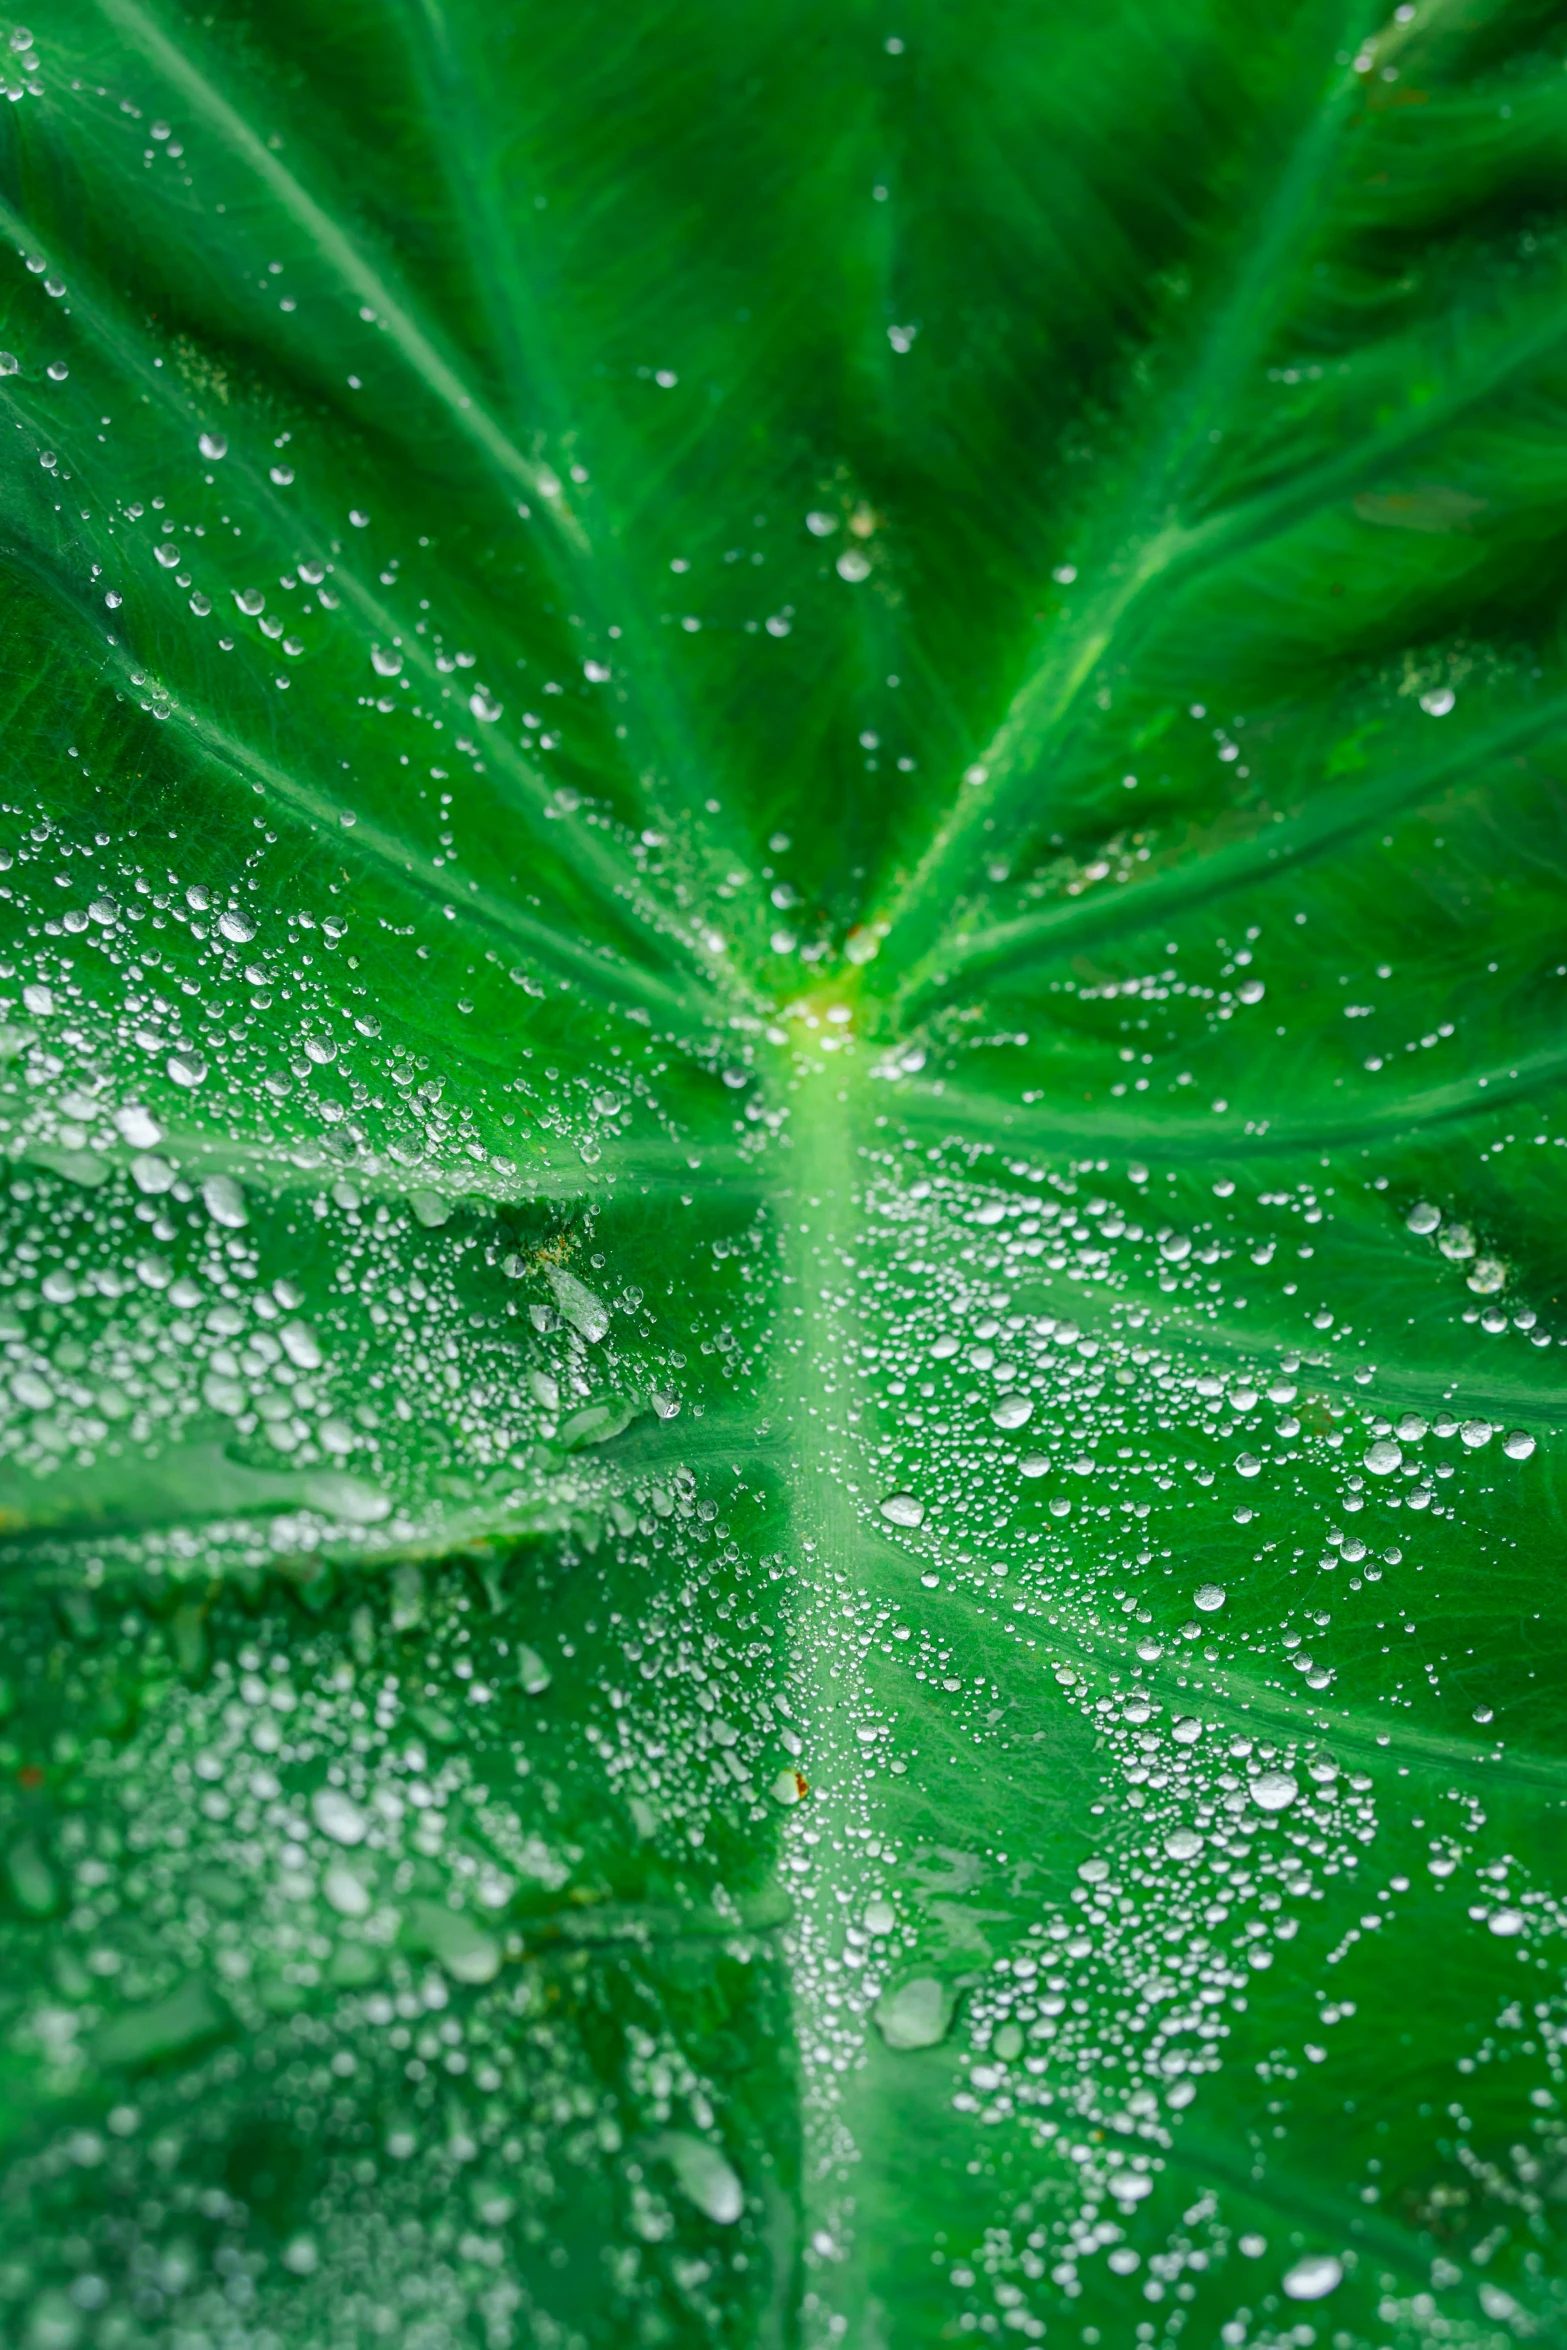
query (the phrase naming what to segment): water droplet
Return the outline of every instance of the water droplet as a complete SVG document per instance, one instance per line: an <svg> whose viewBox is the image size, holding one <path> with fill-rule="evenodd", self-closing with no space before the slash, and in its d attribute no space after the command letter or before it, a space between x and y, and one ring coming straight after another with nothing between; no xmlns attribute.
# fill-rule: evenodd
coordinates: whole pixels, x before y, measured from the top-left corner
<svg viewBox="0 0 1567 2350"><path fill-rule="evenodd" d="M127 1104L115 1112L113 1122L123 1141L136 1150L150 1150L162 1137L162 1130L146 1109L140 1104Z"/></svg>
<svg viewBox="0 0 1567 2350"><path fill-rule="evenodd" d="M283 2266L293 2274L302 2277L313 2274L319 2266L319 2251L313 2240L307 2236L296 2236L287 2243L279 2256Z"/></svg>
<svg viewBox="0 0 1567 2350"><path fill-rule="evenodd" d="M603 1340L610 1327L609 1309L600 1299L569 1271L559 1267L547 1267L546 1272L557 1306L564 1320L588 1342L595 1344Z"/></svg>
<svg viewBox="0 0 1567 2350"><path fill-rule="evenodd" d="M779 1772L772 1782L769 1791L773 1800L785 1808L790 1808L803 1801L808 1791L807 1782L797 1770L786 1769Z"/></svg>
<svg viewBox="0 0 1567 2350"><path fill-rule="evenodd" d="M925 1505L913 1495L901 1492L884 1497L879 1504L880 1513L888 1522L904 1528L917 1528L923 1524L925 1516Z"/></svg>
<svg viewBox="0 0 1567 2350"><path fill-rule="evenodd" d="M1442 1211L1429 1202L1417 1202L1409 1211L1405 1219L1407 1229L1416 1235L1427 1236L1439 1229L1442 1221Z"/></svg>
<svg viewBox="0 0 1567 2350"><path fill-rule="evenodd" d="M1428 714L1439 717L1450 713L1455 706L1456 696L1452 688L1443 686L1428 690L1419 697L1421 709Z"/></svg>
<svg viewBox="0 0 1567 2350"><path fill-rule="evenodd" d="M1214 1583L1207 1583L1197 1589L1194 1595L1194 1603L1198 1610L1204 1613L1214 1613L1224 1606L1226 1597L1224 1588Z"/></svg>
<svg viewBox="0 0 1567 2350"><path fill-rule="evenodd" d="M1403 1455L1399 1445L1383 1438L1371 1444L1363 1455L1363 1464L1368 1471L1379 1476L1392 1475L1402 1466Z"/></svg>
<svg viewBox="0 0 1567 2350"><path fill-rule="evenodd" d="M1201 1737L1202 1725L1200 1717L1192 1716L1184 1716L1173 1722L1171 1734L1175 1742L1184 1746L1195 1744Z"/></svg>
<svg viewBox="0 0 1567 2350"><path fill-rule="evenodd" d="M371 656L372 667L378 675L388 678L395 678L402 672L404 665L404 656L400 650L378 646L372 647Z"/></svg>
<svg viewBox="0 0 1567 2350"><path fill-rule="evenodd" d="M864 1912L864 1927L866 1932L874 1936L885 1936L894 1931L896 1924L896 1913L891 1903L879 1897L869 1903Z"/></svg>
<svg viewBox="0 0 1567 2350"><path fill-rule="evenodd" d="M352 1868L341 1862L334 1862L325 1872L322 1883L322 1892L329 1905L341 1916L356 1919L365 1916L373 1905L370 1890Z"/></svg>
<svg viewBox="0 0 1567 2350"><path fill-rule="evenodd" d="M1532 1435L1520 1430L1513 1430L1503 1438L1503 1449L1508 1458L1521 1461L1528 1459L1536 1448L1536 1440Z"/></svg>
<svg viewBox="0 0 1567 2350"><path fill-rule="evenodd" d="M1503 1907L1492 1912L1487 1922L1491 1933L1499 1937L1510 1938L1520 1935L1525 1931L1527 1922L1523 1912L1513 1907Z"/></svg>
<svg viewBox="0 0 1567 2350"><path fill-rule="evenodd" d="M708 2142L685 2133L669 2132L655 2142L655 2151L668 2160L682 2194L711 2220L720 2225L731 2225L741 2217L745 2205L740 2178L721 2152Z"/></svg>
<svg viewBox="0 0 1567 2350"><path fill-rule="evenodd" d="M813 536L824 538L833 535L839 527L839 518L834 514L825 510L813 510L806 515L806 528Z"/></svg>
<svg viewBox="0 0 1567 2350"><path fill-rule="evenodd" d="M489 724L498 721L502 714L503 705L482 689L476 689L469 697L469 709L474 718L482 723Z"/></svg>
<svg viewBox="0 0 1567 2350"><path fill-rule="evenodd" d="M516 1650L518 1680L524 1694L532 1696L542 1695L550 1686L552 1677L548 1667L537 1651L527 1644L519 1644Z"/></svg>
<svg viewBox="0 0 1567 2350"><path fill-rule="evenodd" d="M1003 1430L1013 1430L1024 1426L1033 1417L1034 1403L1029 1397L1019 1394L1009 1394L1001 1399L992 1410L991 1417L994 1424Z"/></svg>
<svg viewBox="0 0 1567 2350"><path fill-rule="evenodd" d="M1181 1861L1194 1859L1203 1850L1203 1838L1191 1828L1176 1828L1164 1837L1164 1850L1170 1858Z"/></svg>
<svg viewBox="0 0 1567 2350"><path fill-rule="evenodd" d="M1243 1452L1236 1459L1235 1466L1237 1473L1244 1478L1253 1479L1261 1473L1262 1463L1259 1457L1249 1452Z"/></svg>
<svg viewBox="0 0 1567 2350"><path fill-rule="evenodd" d="M1483 1420L1475 1419L1462 1422L1459 1431L1461 1441L1468 1448L1479 1449L1488 1443L1494 1431L1490 1423Z"/></svg>
<svg viewBox="0 0 1567 2350"><path fill-rule="evenodd" d="M935 2045L945 2036L952 2019L954 2004L952 1993L936 1977L922 1976L907 1981L893 1991L882 1993L872 2014L889 2048L906 2052Z"/></svg>
<svg viewBox="0 0 1567 2350"><path fill-rule="evenodd" d="M1285 1810L1296 1800L1299 1791L1297 1782L1293 1776L1285 1771L1266 1771L1250 1783L1250 1797L1263 1812L1276 1813Z"/></svg>
<svg viewBox="0 0 1567 2350"><path fill-rule="evenodd" d="M1330 2254L1306 2255L1295 2263L1282 2280L1283 2291L1288 2298L1298 2301L1313 2301L1323 2298L1335 2290L1343 2276L1342 2262ZM1449 707L1453 698L1448 695Z"/></svg>
<svg viewBox="0 0 1567 2350"><path fill-rule="evenodd" d="M1108 2182L1109 2192L1123 2207L1129 2206L1153 2192L1154 2181L1148 2174L1134 2171L1121 2171L1111 2176Z"/></svg>
<svg viewBox="0 0 1567 2350"><path fill-rule="evenodd" d="M449 1204L440 1194L420 1188L409 1195L410 1208L417 1222L423 1227L431 1229L442 1227L448 1220L451 1212Z"/></svg>
<svg viewBox="0 0 1567 2350"><path fill-rule="evenodd" d="M166 1061L166 1070L171 1081L185 1089L195 1089L203 1084L208 1074L208 1065L204 1057L196 1050L187 1048L171 1054Z"/></svg>
<svg viewBox="0 0 1567 2350"><path fill-rule="evenodd" d="M302 1321L294 1320L280 1326L278 1336L287 1357L298 1369L311 1370L319 1368L323 1360L320 1346L313 1332Z"/></svg>
<svg viewBox="0 0 1567 2350"><path fill-rule="evenodd" d="M1110 1862L1102 1856L1091 1856L1079 1864L1077 1874L1082 1881L1089 1884L1101 1884L1107 1881L1110 1875Z"/></svg>
<svg viewBox="0 0 1567 2350"><path fill-rule="evenodd" d="M19 370L19 361L14 354L7 352L0 352L0 378L16 374Z"/></svg>
<svg viewBox="0 0 1567 2350"><path fill-rule="evenodd" d="M254 588L233 591L234 600L239 610L251 617L259 615L265 609L265 597L263 592Z"/></svg>
<svg viewBox="0 0 1567 2350"><path fill-rule="evenodd" d="M869 576L871 565L869 558L858 547L849 547L837 559L835 568L839 576L849 583L857 583Z"/></svg>
<svg viewBox="0 0 1567 2350"><path fill-rule="evenodd" d="M1019 1462L1019 1471L1022 1476L1029 1479L1038 1479L1047 1473L1050 1465L1048 1457L1040 1453L1033 1452L1023 1455Z"/></svg>
<svg viewBox="0 0 1567 2350"><path fill-rule="evenodd" d="M214 1222L231 1229L241 1229L248 1224L248 1212L243 1191L239 1183L226 1176L218 1175L207 1178L202 1185L203 1202Z"/></svg>
<svg viewBox="0 0 1567 2350"><path fill-rule="evenodd" d="M1395 1432L1401 1443L1418 1443L1428 1434L1428 1423L1421 1415L1410 1412L1402 1415L1397 1424Z"/></svg>
<svg viewBox="0 0 1567 2350"><path fill-rule="evenodd" d="M227 455L228 443L226 436L221 433L211 432L202 432L199 437L198 445L201 455L213 463L221 460Z"/></svg>
<svg viewBox="0 0 1567 2350"><path fill-rule="evenodd" d="M133 1183L145 1196L157 1196L169 1191L177 1178L174 1166L160 1155L140 1154L132 1161L130 1171Z"/></svg>
<svg viewBox="0 0 1567 2350"><path fill-rule="evenodd" d="M316 1789L311 1801L312 1816L322 1833L343 1846L356 1846L365 1840L369 1823L366 1813L343 1792L330 1786Z"/></svg>

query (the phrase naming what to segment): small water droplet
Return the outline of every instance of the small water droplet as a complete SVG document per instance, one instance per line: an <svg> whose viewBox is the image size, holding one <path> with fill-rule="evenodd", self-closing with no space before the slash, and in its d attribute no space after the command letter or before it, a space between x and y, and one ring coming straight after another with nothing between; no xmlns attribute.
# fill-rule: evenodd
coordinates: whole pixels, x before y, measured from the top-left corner
<svg viewBox="0 0 1567 2350"><path fill-rule="evenodd" d="M208 460L214 462L220 461L227 455L228 443L226 436L219 432L202 432L199 437L198 446L201 455Z"/></svg>
<svg viewBox="0 0 1567 2350"><path fill-rule="evenodd" d="M404 665L404 656L400 650L378 646L371 647L371 665L378 675L388 678L395 678L402 672Z"/></svg>
<svg viewBox="0 0 1567 2350"><path fill-rule="evenodd" d="M1216 1583L1207 1583L1197 1589L1194 1595L1194 1604L1199 1611L1205 1613L1214 1613L1225 1605L1226 1595L1224 1588Z"/></svg>

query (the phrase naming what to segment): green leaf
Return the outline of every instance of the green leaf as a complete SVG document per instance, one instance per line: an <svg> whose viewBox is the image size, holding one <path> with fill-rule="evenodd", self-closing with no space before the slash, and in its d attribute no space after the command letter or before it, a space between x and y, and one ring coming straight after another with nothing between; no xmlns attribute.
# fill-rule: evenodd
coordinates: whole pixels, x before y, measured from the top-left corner
<svg viewBox="0 0 1567 2350"><path fill-rule="evenodd" d="M1079 2344L1492 2345L1564 2332L1562 1429L1564 874L1563 36L1552 13L1520 4L1142 8L510 10L472 0L193 10L174 0L65 0L3 52L4 811L0 821L0 1589L1 2336L30 2350L731 2344L909 2350L969 2336Z"/></svg>

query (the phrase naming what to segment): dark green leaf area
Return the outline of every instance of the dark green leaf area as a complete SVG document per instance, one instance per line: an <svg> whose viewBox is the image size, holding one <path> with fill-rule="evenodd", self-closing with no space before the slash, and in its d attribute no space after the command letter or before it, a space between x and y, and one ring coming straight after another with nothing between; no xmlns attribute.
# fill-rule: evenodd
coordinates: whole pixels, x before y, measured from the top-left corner
<svg viewBox="0 0 1567 2350"><path fill-rule="evenodd" d="M1563 1910L1564 823L1561 24L1534 6L857 9L500 9L480 0L192 10L175 0L69 0L0 49L0 578L0 2339L26 2350L895 2350L1011 2338L1085 2350L1493 2350L1566 2330Z"/></svg>

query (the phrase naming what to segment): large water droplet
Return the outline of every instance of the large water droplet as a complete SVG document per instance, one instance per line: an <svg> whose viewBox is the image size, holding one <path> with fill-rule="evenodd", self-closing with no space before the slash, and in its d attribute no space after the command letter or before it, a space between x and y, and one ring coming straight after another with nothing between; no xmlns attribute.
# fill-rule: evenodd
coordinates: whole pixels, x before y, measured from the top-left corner
<svg viewBox="0 0 1567 2350"><path fill-rule="evenodd" d="M917 1528L924 1522L926 1506L916 1497L907 1493L899 1492L884 1497L879 1504L880 1514L891 1523L906 1528Z"/></svg>
<svg viewBox="0 0 1567 2350"><path fill-rule="evenodd" d="M739 2219L744 2207L743 2187L737 2173L716 2146L682 2132L669 2132L656 2142L656 2149L669 2163L683 2195L709 2218L718 2225L731 2225Z"/></svg>
<svg viewBox="0 0 1567 2350"><path fill-rule="evenodd" d="M1331 2254L1315 2254L1303 2257L1286 2273L1282 2281L1283 2291L1288 2298L1298 2301L1312 2301L1323 2298L1336 2289L1343 2276L1342 2262Z"/></svg>
<svg viewBox="0 0 1567 2350"><path fill-rule="evenodd" d="M901 2052L935 2046L947 2034L954 2008L953 1994L936 1977L920 1976L903 1983L895 1990L882 1993L872 2014L888 2046Z"/></svg>
<svg viewBox="0 0 1567 2350"><path fill-rule="evenodd" d="M232 1229L241 1229L249 1223L248 1212L243 1191L239 1183L226 1176L218 1175L207 1178L202 1185L203 1202L214 1222Z"/></svg>
<svg viewBox="0 0 1567 2350"><path fill-rule="evenodd" d="M355 1846L363 1842L368 1830L368 1820L363 1810L344 1793L332 1787L322 1787L312 1796L311 1811L318 1828L335 1842L345 1846Z"/></svg>

